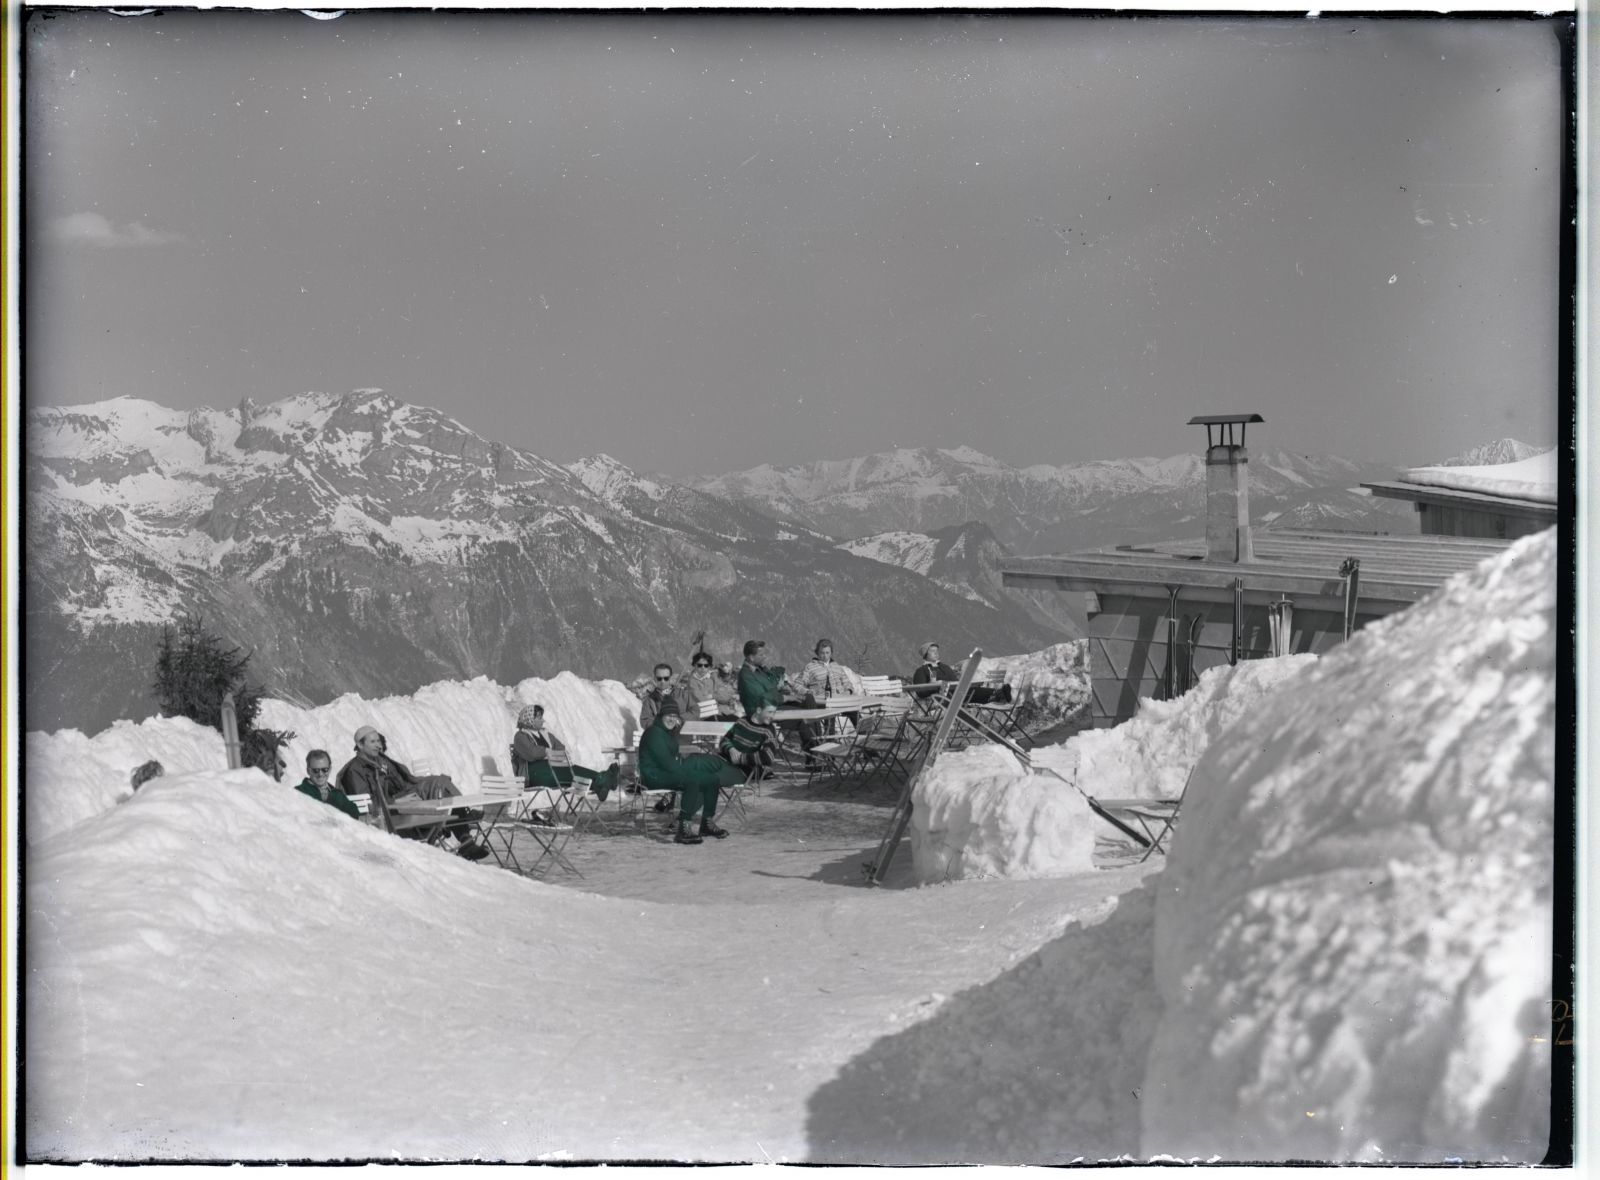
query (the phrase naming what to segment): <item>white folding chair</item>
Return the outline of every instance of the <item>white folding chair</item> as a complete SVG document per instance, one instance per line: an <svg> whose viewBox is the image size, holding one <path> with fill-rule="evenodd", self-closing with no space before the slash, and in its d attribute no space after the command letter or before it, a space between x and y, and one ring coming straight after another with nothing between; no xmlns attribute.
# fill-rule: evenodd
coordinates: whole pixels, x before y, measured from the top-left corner
<svg viewBox="0 0 1600 1180"><path fill-rule="evenodd" d="M602 813L602 800L594 793L591 779L574 774L569 786L563 791L564 807L563 816L574 828L573 839L580 838L591 825L597 824L609 831L609 826Z"/></svg>
<svg viewBox="0 0 1600 1180"><path fill-rule="evenodd" d="M520 782L508 778L497 781L480 780L480 793L486 798L482 808L484 816L478 823L479 838L495 858L500 867L510 867L512 842L515 832L514 825L522 809L523 788ZM499 836L499 848L495 841Z"/></svg>
<svg viewBox="0 0 1600 1180"><path fill-rule="evenodd" d="M698 716L700 720L714 720L719 716L720 710L717 702L713 697L700 701L697 706Z"/></svg>
<svg viewBox="0 0 1600 1180"><path fill-rule="evenodd" d="M540 787L521 793L516 814L500 824L508 833L505 864L521 874L536 877L549 870L549 866L558 866L581 879L582 874L565 855L565 849L576 828L564 816L565 803L563 791ZM515 837L524 835L533 841L539 851L525 870L515 852Z"/></svg>

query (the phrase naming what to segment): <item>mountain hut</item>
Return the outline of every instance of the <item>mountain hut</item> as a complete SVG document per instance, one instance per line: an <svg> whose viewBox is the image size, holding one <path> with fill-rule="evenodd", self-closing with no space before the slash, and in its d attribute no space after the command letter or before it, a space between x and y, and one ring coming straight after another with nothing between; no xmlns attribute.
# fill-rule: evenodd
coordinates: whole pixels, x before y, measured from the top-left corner
<svg viewBox="0 0 1600 1180"><path fill-rule="evenodd" d="M1132 545L1052 556L1012 557L1001 564L1004 586L1019 589L1047 589L1085 593L1092 689L1091 714L1095 726L1112 726L1134 715L1139 698L1172 699L1186 691L1211 666L1284 654L1326 651L1369 622L1404 608L1428 595L1451 576L1504 549L1506 541L1481 537L1395 536L1288 529L1255 531L1250 522L1246 426L1265 421L1254 413L1197 416L1189 422L1207 429L1205 537L1191 540Z"/></svg>
<svg viewBox="0 0 1600 1180"><path fill-rule="evenodd" d="M1491 538L1509 540L1544 530L1557 522L1556 452L1549 451L1514 462L1484 466L1432 466L1406 470L1397 481L1362 484L1375 496L1412 501L1419 515L1421 532L1426 535Z"/></svg>

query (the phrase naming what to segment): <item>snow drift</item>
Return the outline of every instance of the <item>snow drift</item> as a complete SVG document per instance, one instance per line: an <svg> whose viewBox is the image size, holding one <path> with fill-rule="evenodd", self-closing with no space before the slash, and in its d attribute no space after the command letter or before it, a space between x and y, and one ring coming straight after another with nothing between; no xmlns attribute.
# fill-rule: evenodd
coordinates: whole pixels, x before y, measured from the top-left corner
<svg viewBox="0 0 1600 1180"><path fill-rule="evenodd" d="M1553 842L1556 535L1552 529L1524 540L1407 611L1374 624L1312 666L1221 735L1198 763L1172 856L1159 881L1154 966L1164 1009L1145 1074L1142 1141L1145 1151L1242 1159L1297 1158L1370 1161L1539 1160L1547 1147Z"/></svg>
<svg viewBox="0 0 1600 1180"><path fill-rule="evenodd" d="M184 718L157 717L138 722L122 720L91 738L74 729L24 735L26 789L23 793L27 840L30 844L66 829L132 796L131 773L150 758L161 762L166 775L224 768L228 763L221 733Z"/></svg>
<svg viewBox="0 0 1600 1180"><path fill-rule="evenodd" d="M1132 870L1061 882L1004 882L956 891L846 889L798 878L786 903L749 903L715 859L716 848L686 850L681 872L704 880L693 904L601 897L528 880L378 832L251 770L170 776L31 851L27 887L26 1144L39 1159L463 1159L870 1160L887 1121L869 1116L884 1087L870 1066L850 1074L852 1101L807 1120L810 1099L881 1040L939 1015L944 997L971 995L1139 880ZM913 1154L982 1158L1006 1140L1015 1112L992 1103L980 1120L947 1120L941 1137L919 1147L926 1112L901 1111ZM1034 1003L1058 1003L1068 981L1097 991L1086 1012L1120 1003L1112 983L1149 980L1147 934L1129 967L1107 963L1121 939L1094 936L1100 970L1040 990L1036 966L1021 978ZM940 1040L959 1061L995 1060L991 1047ZM1112 1078L1081 1077L1077 1092L1093 1095L1130 1077L1131 1060ZM1133 1145L1134 1124L1124 1116L1105 1128L1125 1150ZM985 1036L1003 1014L989 1006L965 1036ZM947 1075L941 1100L954 1102L972 1074ZM1095 1063L1111 1057L1116 1035L1102 1028ZM1007 1095L1034 1071L1019 1057ZM1047 1125L1071 1132L1070 1109Z"/></svg>
<svg viewBox="0 0 1600 1180"><path fill-rule="evenodd" d="M576 762L602 769L609 760L607 749L637 744L639 703L619 681L590 682L565 671L550 679L529 678L508 689L482 677L467 682L445 681L424 687L413 695L368 700L351 693L309 710L277 699L263 699L258 723L265 727L296 732L286 749L285 786L302 780L306 753L317 747L331 752L336 773L353 753L353 734L359 726L372 724L387 736L391 754L415 772L449 774L465 793L473 790L482 771L482 756L494 756L502 773L509 773L508 749L519 710L524 704L544 704L550 728L569 747ZM74 729L26 734L27 837L30 844L70 827L131 796L130 772L151 757L162 762L166 775L220 770L227 765L221 734L182 718L156 717L137 723L122 720L91 738Z"/></svg>
<svg viewBox="0 0 1600 1180"><path fill-rule="evenodd" d="M527 704L544 704L548 728L566 744L575 762L600 769L609 763L608 749L637 744L639 702L619 680L587 681L565 670L551 679L529 678L508 689L482 676L469 681L445 681L422 687L414 695L368 700L352 692L316 708L302 709L277 699L263 701L260 722L265 726L297 733L288 746L289 780L299 782L308 750L319 747L332 752L336 772L354 754L353 734L361 725L372 725L387 737L389 753L417 773L448 774L465 793L473 790L481 774L483 756L494 757L501 773L510 773L509 748L520 709Z"/></svg>
<svg viewBox="0 0 1600 1180"><path fill-rule="evenodd" d="M924 882L983 877L1048 877L1090 870L1096 835L1112 832L1071 785L1099 799L1174 798L1180 794L1191 770L1207 747L1318 659L1312 655L1296 655L1207 670L1193 690L1173 702L1142 700L1137 715L1122 725L1104 730L1085 730L1062 744L1033 750L1034 773L1029 774L1013 756L996 745L984 745L942 755L918 785L910 828L915 879Z"/></svg>

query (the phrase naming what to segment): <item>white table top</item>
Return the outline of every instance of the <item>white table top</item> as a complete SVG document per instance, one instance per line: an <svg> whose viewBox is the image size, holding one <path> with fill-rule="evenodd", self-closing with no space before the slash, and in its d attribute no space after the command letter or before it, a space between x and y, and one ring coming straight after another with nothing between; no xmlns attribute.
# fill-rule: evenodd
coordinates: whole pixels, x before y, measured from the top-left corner
<svg viewBox="0 0 1600 1180"><path fill-rule="evenodd" d="M862 707L858 705L845 705L837 707L799 708L800 709L780 708L773 717L776 722L799 720L816 720L836 716L855 711Z"/></svg>
<svg viewBox="0 0 1600 1180"><path fill-rule="evenodd" d="M681 727L679 732L683 736L692 738L697 737L719 738L728 732L732 727L733 722L705 720L686 721Z"/></svg>
<svg viewBox="0 0 1600 1180"><path fill-rule="evenodd" d="M418 815L441 814L459 808L485 808L503 805L517 801L522 795L488 794L453 796L435 799L412 798L389 803L389 810L399 814Z"/></svg>

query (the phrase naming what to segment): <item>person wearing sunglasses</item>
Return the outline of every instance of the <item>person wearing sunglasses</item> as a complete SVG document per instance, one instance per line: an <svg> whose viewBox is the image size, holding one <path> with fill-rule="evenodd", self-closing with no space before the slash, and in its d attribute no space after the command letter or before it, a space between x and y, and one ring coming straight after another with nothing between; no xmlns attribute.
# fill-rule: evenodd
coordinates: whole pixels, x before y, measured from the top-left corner
<svg viewBox="0 0 1600 1180"><path fill-rule="evenodd" d="M702 702L709 700L715 702L715 713L721 719L734 720L738 706L736 685L731 681L722 681L715 675L713 656L700 650L693 657L690 670L682 679L677 691L677 698L685 717L693 719L701 716Z"/></svg>
<svg viewBox="0 0 1600 1180"><path fill-rule="evenodd" d="M650 686L643 696L640 719L641 731L648 730L660 712L661 706L664 701L674 696L673 685L673 665L663 662L655 665Z"/></svg>
<svg viewBox="0 0 1600 1180"><path fill-rule="evenodd" d="M330 805L347 815L358 820L361 818L359 808L345 793L332 783L332 758L326 750L312 749L306 757L306 778L295 788L300 792Z"/></svg>

